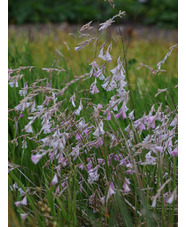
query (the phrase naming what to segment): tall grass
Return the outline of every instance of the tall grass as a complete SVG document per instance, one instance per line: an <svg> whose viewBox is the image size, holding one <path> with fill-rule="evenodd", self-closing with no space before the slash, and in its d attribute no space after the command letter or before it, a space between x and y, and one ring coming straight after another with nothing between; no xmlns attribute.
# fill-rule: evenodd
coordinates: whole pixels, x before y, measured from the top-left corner
<svg viewBox="0 0 186 227"><path fill-rule="evenodd" d="M10 35L9 46L9 168L9 203L10 222L17 226L143 226L174 226L177 222L177 109L177 54L175 48L158 70L156 65L166 54L169 50L170 43L158 42L155 47L153 42L135 41L130 43L127 50L126 61L122 58L123 54L121 37L115 36L111 44L111 40L105 40L104 33L99 32L97 37L87 31L82 29L80 33L84 37L70 36L60 33L56 36L41 36L30 43L26 36L20 36L17 40ZM95 39L87 47L83 47L81 51L75 51L85 42L91 37ZM138 69L141 62L145 63L144 67ZM167 68L167 72L161 69Z"/></svg>

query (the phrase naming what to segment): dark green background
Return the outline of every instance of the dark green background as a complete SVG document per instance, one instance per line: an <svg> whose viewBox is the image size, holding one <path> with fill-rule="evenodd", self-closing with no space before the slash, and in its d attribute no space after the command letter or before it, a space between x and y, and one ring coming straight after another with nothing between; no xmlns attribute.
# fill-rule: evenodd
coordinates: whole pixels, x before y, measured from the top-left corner
<svg viewBox="0 0 186 227"><path fill-rule="evenodd" d="M109 5L108 1L100 0L15 0L9 0L8 4L9 12L8 16L9 20L9 24L17 24L19 25L27 23L46 23L50 22L54 23L67 21L71 23L84 23L92 20L101 22L111 17L120 10L126 11L127 15L125 18L126 21L131 22L135 22L142 23L148 25L154 24L160 27L176 28L178 23L178 0L148 0L144 3L140 3L140 1L136 0L114 0L115 6L115 12Z"/></svg>

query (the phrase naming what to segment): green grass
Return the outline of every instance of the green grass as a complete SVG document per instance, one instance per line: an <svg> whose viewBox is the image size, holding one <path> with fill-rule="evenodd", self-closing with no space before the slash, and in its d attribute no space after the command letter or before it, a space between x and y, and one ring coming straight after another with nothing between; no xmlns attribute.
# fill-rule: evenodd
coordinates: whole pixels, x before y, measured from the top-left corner
<svg viewBox="0 0 186 227"><path fill-rule="evenodd" d="M61 197L54 196L56 187L50 185L54 172L53 166L42 168L47 161L47 157L43 157L38 165L34 165L31 160L31 151L37 148L37 144L29 140L27 149L21 149L22 136L22 129L28 122L27 118L28 116L27 110L23 112L24 117L19 120L16 129L15 122L19 118L19 114L11 110L17 105L22 98L18 92L27 80L30 87L35 80L48 77L50 79L49 75L42 68L56 68L63 67L66 72L52 74L52 86L57 89L62 89L66 83L78 76L87 73L90 68L89 64L94 60L95 52L95 48L88 47L79 52L75 52L74 48L80 40L76 37L70 36L59 31L54 34L34 34L34 38L30 40L26 33L17 34L13 31L9 31L9 68L17 68L20 66L35 66L30 73L28 69L22 71L24 77L22 78L18 88L9 88L9 142L17 137L19 145L16 148L15 143L9 143L9 161L20 166L9 173L9 184L16 182L23 189L30 188L28 195L28 200L29 206L16 208L13 202L21 200L19 194L10 191L9 202L10 221L15 226L36 226L36 220L39 226L45 226L52 216L52 223L48 226L55 226L54 222L57 222L57 226L104 226L117 226L116 223L124 223L120 226L133 226L134 219L139 225L152 226L172 226L177 222L176 211L176 204L166 207L162 199L163 193L161 191L161 201L156 208L150 209L151 195L155 195L159 187L154 185L155 177L162 185L164 182L163 177L163 173L167 171L172 181L165 187L170 187L171 190L175 188L177 184L177 158L170 159L166 159L164 164L160 160L164 157L159 155L159 164L155 166L138 167L139 174L139 179L135 175L131 180L131 184L133 195L126 197L118 191L112 199L112 203L107 207L93 204L100 211L94 214L83 194L81 193L77 180L81 175L76 166L72 165L63 170L62 174L68 171L72 174L72 181L68 181L67 190L63 193ZM136 119L140 118L144 113L148 113L154 103L156 108L162 103L162 109L165 110L168 105L173 112L177 107L178 98L177 89L173 88L177 85L177 52L175 49L163 66L167 71L158 76L149 73L147 69L143 68L138 70L139 64L141 62L155 68L157 63L163 59L169 48L174 43L167 43L166 40L132 40L127 47L127 60L131 97L130 104L133 103ZM113 92L109 96L104 90L100 88L102 95L98 95L92 96L87 90L93 81L86 80L84 83L82 80L70 86L65 94L64 107L68 108L69 114L72 107L68 99L72 96L75 91L83 90L83 95L78 93L77 100L83 97L91 98L93 103L99 103L103 104L108 103L109 99ZM117 62L117 56L122 55L122 42L118 39L117 44L113 44L112 56L114 56L113 61L108 67L107 72L114 67L113 64ZM93 191L100 189L99 193L104 195L104 190L109 190L109 185L105 188L101 185L84 186L87 194L91 195ZM113 121L105 127L111 127L116 132L118 128L123 129L129 124L129 120L123 121L119 120L119 127L117 122ZM98 151L98 157L102 157L106 160L107 155L111 152L107 144L104 144L104 149ZM118 170L118 180L115 185L122 188L123 172ZM19 215L21 213L27 213L31 214L24 224ZM158 89L164 88L168 88L167 97L164 92L155 98ZM43 102L45 97L42 94L37 97L36 101L39 106ZM112 178L112 170L106 166L106 175L108 179ZM35 132L39 131L41 120L38 120L33 127ZM84 117L88 121L90 112L87 105ZM48 216L42 209L45 205L51 209ZM64 56L62 58L54 49L58 49ZM118 146L117 149L113 148L114 152L118 152L118 148L122 150L122 146ZM81 160L86 160L87 156L83 155ZM134 210L129 204L135 204ZM145 170L149 175L143 176ZM70 51L69 51L64 42L68 44ZM142 182L141 188L139 188L140 182L140 178ZM147 188L147 193L141 190ZM148 190L152 187L152 191ZM86 174L82 177L87 177ZM137 212L140 211L141 215Z"/></svg>

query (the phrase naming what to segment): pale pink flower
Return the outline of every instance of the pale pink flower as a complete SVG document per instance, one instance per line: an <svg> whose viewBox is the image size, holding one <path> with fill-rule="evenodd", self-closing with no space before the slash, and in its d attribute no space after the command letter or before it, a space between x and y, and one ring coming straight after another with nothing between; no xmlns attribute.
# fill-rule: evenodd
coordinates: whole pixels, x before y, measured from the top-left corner
<svg viewBox="0 0 186 227"><path fill-rule="evenodd" d="M95 148L99 148L98 147L103 145L104 143L103 138L101 137L97 139L95 145L94 144Z"/></svg>
<svg viewBox="0 0 186 227"><path fill-rule="evenodd" d="M105 202L105 196L104 196L100 198L100 201L103 205Z"/></svg>
<svg viewBox="0 0 186 227"><path fill-rule="evenodd" d="M55 174L51 182L51 185L56 185L58 182L58 178L56 174Z"/></svg>
<svg viewBox="0 0 186 227"><path fill-rule="evenodd" d="M111 62L112 58L113 57L109 54L109 50L112 48L112 44L111 43L108 47L106 52L104 56L103 53L103 51L104 47L101 48L100 52L98 57L104 60L105 61Z"/></svg>
<svg viewBox="0 0 186 227"><path fill-rule="evenodd" d="M86 165L88 169L88 172L92 167L92 162L91 161Z"/></svg>
<svg viewBox="0 0 186 227"><path fill-rule="evenodd" d="M151 150L155 151L156 154L156 150L157 151L161 153L163 152L163 147L161 146L156 146Z"/></svg>
<svg viewBox="0 0 186 227"><path fill-rule="evenodd" d="M93 182L98 180L99 178L98 170L99 166L97 166L94 168L89 170L88 172L89 176L88 179L88 183L92 184Z"/></svg>
<svg viewBox="0 0 186 227"><path fill-rule="evenodd" d="M28 213L21 213L20 215L23 221L25 221L26 217L27 217Z"/></svg>
<svg viewBox="0 0 186 227"><path fill-rule="evenodd" d="M32 127L30 123L28 123L25 127L25 131L28 133L33 133L33 131Z"/></svg>
<svg viewBox="0 0 186 227"><path fill-rule="evenodd" d="M79 142L83 140L83 138L81 134L79 133L77 133L76 136L76 140L80 141Z"/></svg>
<svg viewBox="0 0 186 227"><path fill-rule="evenodd" d="M115 115L116 120L117 119L121 116L123 119L123 120L126 119L126 112L124 107L123 107L119 110L118 114Z"/></svg>
<svg viewBox="0 0 186 227"><path fill-rule="evenodd" d="M107 91L109 91L109 80L106 79L104 82L104 84L100 85Z"/></svg>
<svg viewBox="0 0 186 227"><path fill-rule="evenodd" d="M99 89L98 91L96 84L97 82L95 78L94 84L93 82L90 86L90 91L91 89L90 93L93 94L99 93Z"/></svg>
<svg viewBox="0 0 186 227"><path fill-rule="evenodd" d="M84 128L83 132L86 136L87 135L92 131L92 127L94 126L89 126L91 127L87 127L85 130Z"/></svg>
<svg viewBox="0 0 186 227"><path fill-rule="evenodd" d="M27 142L28 141L24 140L22 142L22 148L27 148Z"/></svg>
<svg viewBox="0 0 186 227"><path fill-rule="evenodd" d="M61 185L63 188L64 188L66 184L64 180Z"/></svg>
<svg viewBox="0 0 186 227"><path fill-rule="evenodd" d="M94 136L98 137L104 134L105 132L103 129L103 124L102 120L101 120L96 130L93 134Z"/></svg>
<svg viewBox="0 0 186 227"><path fill-rule="evenodd" d="M21 204L26 206L27 204L27 197L25 196L21 202Z"/></svg>
<svg viewBox="0 0 186 227"><path fill-rule="evenodd" d="M92 86L90 93L93 94L99 93L99 91L97 87L96 86L95 84L94 86Z"/></svg>
<svg viewBox="0 0 186 227"><path fill-rule="evenodd" d="M174 150L169 153L173 156L178 156L178 145L177 145Z"/></svg>
<svg viewBox="0 0 186 227"><path fill-rule="evenodd" d="M19 92L20 95L25 97L25 96L27 93L28 88L28 84L27 81L24 85L24 87L21 91L20 89Z"/></svg>
<svg viewBox="0 0 186 227"><path fill-rule="evenodd" d="M82 101L80 99L80 103L78 108L75 112L76 115L80 115L80 113L83 108Z"/></svg>
<svg viewBox="0 0 186 227"><path fill-rule="evenodd" d="M110 182L109 188L106 200L106 202L108 202L108 198L109 199L111 195L115 194L115 188L113 182Z"/></svg>
<svg viewBox="0 0 186 227"><path fill-rule="evenodd" d="M34 164L37 164L43 156L45 154L35 154L37 155L33 155L32 154L31 159Z"/></svg>
<svg viewBox="0 0 186 227"><path fill-rule="evenodd" d="M151 155L151 151L149 152L145 155L146 161L140 164L143 165L155 165L156 163L156 158L152 156Z"/></svg>
<svg viewBox="0 0 186 227"><path fill-rule="evenodd" d="M99 164L105 164L105 163L104 159L100 158L97 159L97 160Z"/></svg>
<svg viewBox="0 0 186 227"><path fill-rule="evenodd" d="M130 112L128 116L130 120L134 120L134 110Z"/></svg>
<svg viewBox="0 0 186 227"><path fill-rule="evenodd" d="M94 201L95 197L95 193L93 193L89 198L89 204L91 204L92 205Z"/></svg>
<svg viewBox="0 0 186 227"><path fill-rule="evenodd" d="M108 27L113 23L114 23L114 20L112 18L110 19L105 22L100 24L101 28L100 26L99 30L100 31L107 28Z"/></svg>
<svg viewBox="0 0 186 227"><path fill-rule="evenodd" d="M119 17L121 18L124 14L125 16L125 12L123 11L119 11L119 13L111 18L105 22L100 24L101 28L100 26L99 31L100 31L107 28L108 27L113 23L115 22L114 19L114 18ZM109 2L112 2L112 0L109 0Z"/></svg>
<svg viewBox="0 0 186 227"><path fill-rule="evenodd" d="M9 82L10 87L14 87L14 84L17 88L18 86L18 81L14 80L11 82Z"/></svg>
<svg viewBox="0 0 186 227"><path fill-rule="evenodd" d="M176 113L176 115L170 125L170 126L174 127L174 126L178 125L178 115Z"/></svg>
<svg viewBox="0 0 186 227"><path fill-rule="evenodd" d="M71 154L74 158L73 160L74 162L75 158L76 160L79 155L79 145L75 146L77 147L72 147L72 151Z"/></svg>
<svg viewBox="0 0 186 227"><path fill-rule="evenodd" d="M73 96L69 99L69 102L70 100L74 108L75 107L76 107L75 103L76 97L74 92Z"/></svg>
<svg viewBox="0 0 186 227"><path fill-rule="evenodd" d="M124 192L127 193L131 191L129 187L130 182L126 177L123 185Z"/></svg>
<svg viewBox="0 0 186 227"><path fill-rule="evenodd" d="M155 125L156 115L154 116L147 117L146 121L147 120L148 129L149 128L155 128Z"/></svg>
<svg viewBox="0 0 186 227"><path fill-rule="evenodd" d="M98 109L102 109L103 108L102 104L98 104L97 107Z"/></svg>
<svg viewBox="0 0 186 227"><path fill-rule="evenodd" d="M16 207L19 207L21 205L21 201L16 201L15 204Z"/></svg>
<svg viewBox="0 0 186 227"><path fill-rule="evenodd" d="M102 69L97 70L93 75L101 80L104 80L105 79L105 75L104 77L103 72L104 68L100 68Z"/></svg>
<svg viewBox="0 0 186 227"><path fill-rule="evenodd" d="M22 118L24 116L21 112L19 118Z"/></svg>
<svg viewBox="0 0 186 227"><path fill-rule="evenodd" d="M82 171L84 169L84 165L82 164L80 164L79 167Z"/></svg>
<svg viewBox="0 0 186 227"><path fill-rule="evenodd" d="M107 120L111 120L111 113L110 110L107 114Z"/></svg>
<svg viewBox="0 0 186 227"><path fill-rule="evenodd" d="M27 197L26 196L22 199L24 200L18 201L16 201L15 204L18 208L20 205L25 205L26 207L27 203Z"/></svg>

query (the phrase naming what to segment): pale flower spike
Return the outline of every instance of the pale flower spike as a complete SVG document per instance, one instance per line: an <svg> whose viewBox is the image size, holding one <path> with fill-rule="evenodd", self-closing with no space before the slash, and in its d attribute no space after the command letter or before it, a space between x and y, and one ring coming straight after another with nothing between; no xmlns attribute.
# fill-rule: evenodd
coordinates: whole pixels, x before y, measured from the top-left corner
<svg viewBox="0 0 186 227"><path fill-rule="evenodd" d="M101 28L100 26L99 31L103 30L107 28L113 23L115 22L114 19L114 18L119 17L121 18L124 14L125 16L125 12L123 11L119 11L119 14L116 15L110 19L105 22L100 24Z"/></svg>
<svg viewBox="0 0 186 227"><path fill-rule="evenodd" d="M81 32L87 29L89 30L93 28L92 26L91 28L90 24L93 22L91 20L90 22L82 26L81 30L80 28L80 32Z"/></svg>
<svg viewBox="0 0 186 227"><path fill-rule="evenodd" d="M174 48L177 47L177 44L174 45L169 48L170 50L165 56L163 60L158 63L157 62L158 70L162 69L161 68L161 65L165 62L168 56L170 56Z"/></svg>

